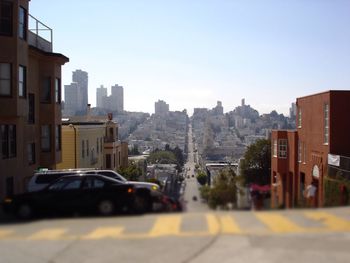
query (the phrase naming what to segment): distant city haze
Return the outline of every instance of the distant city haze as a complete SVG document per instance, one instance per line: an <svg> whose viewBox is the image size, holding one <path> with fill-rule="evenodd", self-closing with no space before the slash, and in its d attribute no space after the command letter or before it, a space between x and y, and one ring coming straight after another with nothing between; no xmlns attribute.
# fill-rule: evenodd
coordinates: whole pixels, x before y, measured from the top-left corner
<svg viewBox="0 0 350 263"><path fill-rule="evenodd" d="M154 103L159 100L164 100L169 106L171 111L187 109L191 116L193 108L212 107L217 101L221 101L225 112L233 110L243 98L262 114L275 110L286 115L291 104L296 98L332 89L341 90L350 88L350 15L350 0L323 1L306 1L302 0L236 1L219 0L171 1L156 0L144 1L121 1L103 0L99 1L65 0L58 1L32 0L29 12L53 29L53 42L54 52L63 53L71 59L63 68L62 85L71 85L73 71L80 69L88 73L88 102L96 107L96 89L102 85L108 88L117 84L124 88L124 110L131 111L154 112Z"/></svg>

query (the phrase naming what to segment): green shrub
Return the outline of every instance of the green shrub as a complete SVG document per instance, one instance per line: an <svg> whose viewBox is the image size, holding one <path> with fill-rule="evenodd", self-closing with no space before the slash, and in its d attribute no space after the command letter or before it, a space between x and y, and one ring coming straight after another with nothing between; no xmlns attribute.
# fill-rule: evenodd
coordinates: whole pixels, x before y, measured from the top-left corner
<svg viewBox="0 0 350 263"><path fill-rule="evenodd" d="M349 193L350 189L350 181L343 179L333 179L325 176L324 181L324 199L325 197L324 204L326 206L332 206L349 205L350 195Z"/></svg>

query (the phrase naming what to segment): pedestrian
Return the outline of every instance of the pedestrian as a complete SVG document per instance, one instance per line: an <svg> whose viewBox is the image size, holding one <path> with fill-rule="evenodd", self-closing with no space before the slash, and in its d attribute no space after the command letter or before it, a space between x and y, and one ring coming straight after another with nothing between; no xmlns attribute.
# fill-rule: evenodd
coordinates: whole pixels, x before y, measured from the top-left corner
<svg viewBox="0 0 350 263"><path fill-rule="evenodd" d="M317 189L315 181L313 180L306 188L305 196L307 200L307 207L314 207L315 205L315 201L316 193Z"/></svg>

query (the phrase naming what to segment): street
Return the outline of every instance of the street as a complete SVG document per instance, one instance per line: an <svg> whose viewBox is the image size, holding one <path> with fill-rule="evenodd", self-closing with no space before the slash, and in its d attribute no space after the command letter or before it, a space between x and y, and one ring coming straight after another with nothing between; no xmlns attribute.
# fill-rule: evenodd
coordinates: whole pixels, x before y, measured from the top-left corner
<svg viewBox="0 0 350 263"><path fill-rule="evenodd" d="M46 263L73 262L212 262L219 259L224 262L347 262L350 255L349 249L350 235L350 210L346 207L342 208L307 210L286 210L263 212L237 211L163 214L150 214L142 216L125 216L86 218L62 218L46 219L27 222L7 223L3 222L0 226L0 263L21 262Z"/></svg>
<svg viewBox="0 0 350 263"><path fill-rule="evenodd" d="M200 195L198 189L198 185L196 177L195 169L194 150L192 130L192 126L189 124L188 141L188 159L185 165L185 169L186 173L185 174L186 186L184 196L185 203L185 207L186 211L191 212L203 212L208 211L208 206L200 201Z"/></svg>

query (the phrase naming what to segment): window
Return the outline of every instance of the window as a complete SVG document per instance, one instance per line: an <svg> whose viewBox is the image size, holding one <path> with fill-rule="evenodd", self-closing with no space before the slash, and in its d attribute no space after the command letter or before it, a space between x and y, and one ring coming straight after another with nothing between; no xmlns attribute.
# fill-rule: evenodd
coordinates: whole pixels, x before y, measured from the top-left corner
<svg viewBox="0 0 350 263"><path fill-rule="evenodd" d="M26 40L27 32L27 11L22 7L20 7L19 10L19 24L18 33L20 38L24 40Z"/></svg>
<svg viewBox="0 0 350 263"><path fill-rule="evenodd" d="M99 138L97 138L96 141L96 145L97 153L99 153Z"/></svg>
<svg viewBox="0 0 350 263"><path fill-rule="evenodd" d="M11 64L9 63L0 63L0 96L11 96Z"/></svg>
<svg viewBox="0 0 350 263"><path fill-rule="evenodd" d="M273 157L277 157L277 141L275 138L273 141Z"/></svg>
<svg viewBox="0 0 350 263"><path fill-rule="evenodd" d="M1 134L0 132L2 159L6 159L16 157L16 126L14 125L0 125Z"/></svg>
<svg viewBox="0 0 350 263"><path fill-rule="evenodd" d="M100 139L100 151L102 154L102 145L103 147L102 140L102 136Z"/></svg>
<svg viewBox="0 0 350 263"><path fill-rule="evenodd" d="M303 163L305 164L307 160L306 144L304 141L303 148Z"/></svg>
<svg viewBox="0 0 350 263"><path fill-rule="evenodd" d="M28 124L34 124L35 122L35 98L34 94L29 94L28 99Z"/></svg>
<svg viewBox="0 0 350 263"><path fill-rule="evenodd" d="M33 165L31 164L35 164L36 160L35 151L35 143L29 143L27 147L28 159L28 164Z"/></svg>
<svg viewBox="0 0 350 263"><path fill-rule="evenodd" d="M287 158L287 140L285 139L280 139L279 142L278 147L279 145L278 153L278 157L281 158Z"/></svg>
<svg viewBox="0 0 350 263"><path fill-rule="evenodd" d="M302 126L302 113L301 108L298 108L298 128L301 128Z"/></svg>
<svg viewBox="0 0 350 263"><path fill-rule="evenodd" d="M55 102L60 104L61 102L61 82L59 78L56 78L55 81Z"/></svg>
<svg viewBox="0 0 350 263"><path fill-rule="evenodd" d="M47 152L51 150L51 139L50 141L51 135L51 129L50 125L42 125L41 128L41 149L43 152Z"/></svg>
<svg viewBox="0 0 350 263"><path fill-rule="evenodd" d="M19 66L19 72L18 89L18 93L20 97L26 97L26 67L22 66Z"/></svg>
<svg viewBox="0 0 350 263"><path fill-rule="evenodd" d="M329 106L330 105L326 104L324 106L324 144L328 144L329 140Z"/></svg>
<svg viewBox="0 0 350 263"><path fill-rule="evenodd" d="M301 162L302 158L301 159L302 151L302 144L299 140L298 145L298 162Z"/></svg>
<svg viewBox="0 0 350 263"><path fill-rule="evenodd" d="M86 140L86 156L89 156L89 142L90 141Z"/></svg>
<svg viewBox="0 0 350 263"><path fill-rule="evenodd" d="M93 178L86 178L84 182L83 187L85 189L94 189L103 188L105 184L105 182L101 180Z"/></svg>
<svg viewBox="0 0 350 263"><path fill-rule="evenodd" d="M6 1L0 1L0 35L5 36L12 36L13 32L12 24L13 22L13 6L12 2Z"/></svg>
<svg viewBox="0 0 350 263"><path fill-rule="evenodd" d="M42 87L40 101L43 103L50 103L51 101L51 78L49 77L45 77L42 82Z"/></svg>
<svg viewBox="0 0 350 263"><path fill-rule="evenodd" d="M106 168L109 169L111 168L111 154L106 154Z"/></svg>
<svg viewBox="0 0 350 263"><path fill-rule="evenodd" d="M55 147L56 151L60 151L61 149L61 125L56 125L55 138Z"/></svg>
<svg viewBox="0 0 350 263"><path fill-rule="evenodd" d="M81 151L82 149L81 155L82 153L82 158L86 157L85 156L85 142L86 141L82 140L82 148Z"/></svg>
<svg viewBox="0 0 350 263"><path fill-rule="evenodd" d="M76 179L69 182L61 189L65 190L75 190L80 188L81 182L81 178L77 179Z"/></svg>

